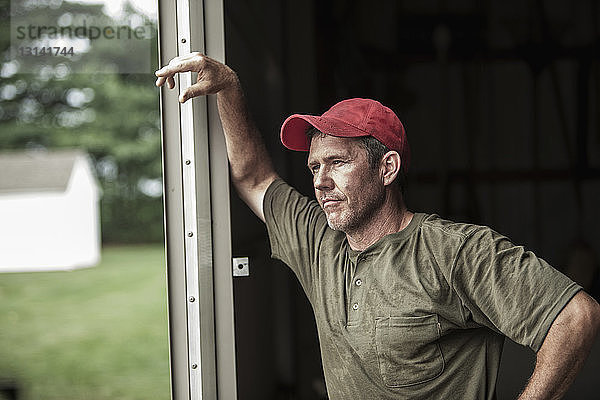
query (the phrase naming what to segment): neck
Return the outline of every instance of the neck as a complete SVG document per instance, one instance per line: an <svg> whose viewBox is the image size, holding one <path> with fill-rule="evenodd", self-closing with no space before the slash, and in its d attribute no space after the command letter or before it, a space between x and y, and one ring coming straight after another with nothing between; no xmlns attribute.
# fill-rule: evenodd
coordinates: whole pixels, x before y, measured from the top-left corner
<svg viewBox="0 0 600 400"><path fill-rule="evenodd" d="M364 250L386 235L399 232L408 226L414 214L407 210L401 196L396 198L388 192L386 195L386 200L380 209L376 211L366 223L355 229L346 231L346 236L351 249L360 251Z"/></svg>

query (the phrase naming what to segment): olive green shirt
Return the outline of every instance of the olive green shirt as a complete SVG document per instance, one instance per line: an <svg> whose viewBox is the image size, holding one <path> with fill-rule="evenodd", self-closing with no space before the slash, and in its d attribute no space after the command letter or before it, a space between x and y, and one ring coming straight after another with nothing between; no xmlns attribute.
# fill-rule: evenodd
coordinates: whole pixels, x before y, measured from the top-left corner
<svg viewBox="0 0 600 400"><path fill-rule="evenodd" d="M415 214L409 225L401 231L384 237L362 252L352 251L343 233L329 228L324 213L317 202L302 195L281 180L277 180L267 190L263 206L273 256L287 264L297 276L313 308L317 326L329 399L493 399L504 336L538 351L554 319L580 287L538 257L487 227L446 221L435 215Z"/></svg>

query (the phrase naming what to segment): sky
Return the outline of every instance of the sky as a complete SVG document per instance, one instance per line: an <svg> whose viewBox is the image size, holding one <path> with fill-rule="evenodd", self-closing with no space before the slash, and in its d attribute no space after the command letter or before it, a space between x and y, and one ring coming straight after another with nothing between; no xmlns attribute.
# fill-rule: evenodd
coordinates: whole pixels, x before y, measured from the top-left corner
<svg viewBox="0 0 600 400"><path fill-rule="evenodd" d="M120 15L120 11L127 0L70 0L70 2L89 4L104 4L105 13L113 17L117 17ZM157 14L158 0L128 0L134 8L150 17L151 19L156 20Z"/></svg>

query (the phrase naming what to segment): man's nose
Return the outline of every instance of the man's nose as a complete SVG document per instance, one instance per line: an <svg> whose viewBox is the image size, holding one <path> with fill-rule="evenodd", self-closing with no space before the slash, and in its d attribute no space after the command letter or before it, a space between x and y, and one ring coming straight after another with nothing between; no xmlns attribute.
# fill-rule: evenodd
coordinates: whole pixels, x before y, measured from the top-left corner
<svg viewBox="0 0 600 400"><path fill-rule="evenodd" d="M333 189L333 181L331 178L329 173L326 168L320 168L318 172L314 175L313 180L313 184L315 189L323 191L324 190L328 190Z"/></svg>

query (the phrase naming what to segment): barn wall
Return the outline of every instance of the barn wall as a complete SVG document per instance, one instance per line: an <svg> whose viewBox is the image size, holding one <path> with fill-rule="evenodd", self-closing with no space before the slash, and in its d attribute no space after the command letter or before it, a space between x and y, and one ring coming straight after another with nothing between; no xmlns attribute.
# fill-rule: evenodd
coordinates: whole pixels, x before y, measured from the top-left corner
<svg viewBox="0 0 600 400"><path fill-rule="evenodd" d="M0 271L7 272L51 270L58 266L71 265L70 255L63 253L62 237L64 236L65 216L69 210L65 203L64 195L60 193L42 193L38 194L7 195L0 197L0 219L2 223L0 227Z"/></svg>
<svg viewBox="0 0 600 400"><path fill-rule="evenodd" d="M98 194L90 178L90 172L84 161L78 161L75 165L72 179L66 192L25 193L0 196L0 268L0 272L26 272L69 269L94 266L99 262L100 252Z"/></svg>
<svg viewBox="0 0 600 400"><path fill-rule="evenodd" d="M99 192L90 169L89 163L82 158L78 158L74 165L70 182L65 193L65 201L69 206L69 213L67 234L69 239L68 246L69 250L75 253L72 260L72 267L87 267L97 265L100 260L100 249L101 245L99 199Z"/></svg>

